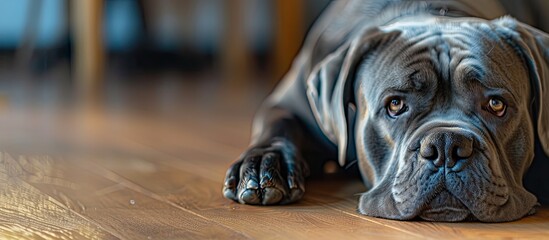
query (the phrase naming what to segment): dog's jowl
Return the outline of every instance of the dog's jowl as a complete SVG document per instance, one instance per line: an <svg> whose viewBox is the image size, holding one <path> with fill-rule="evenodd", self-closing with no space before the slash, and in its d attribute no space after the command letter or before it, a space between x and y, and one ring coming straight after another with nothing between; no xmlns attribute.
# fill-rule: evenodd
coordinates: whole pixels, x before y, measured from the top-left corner
<svg viewBox="0 0 549 240"><path fill-rule="evenodd" d="M549 169L549 35L509 16L501 17L505 12L491 12L484 7L491 4L497 5L499 1L485 1L477 8L459 1L335 1L317 21L290 71L262 106L255 118L251 145L227 171L223 192L226 197L241 203L263 205L292 203L300 199L305 192L304 181L311 169L318 169L325 159L338 159L341 166L357 160L367 191L360 196L358 210L365 215L399 220L420 219L435 221L473 221L498 222L515 220L534 213L536 206L549 200ZM531 184L537 180L546 183Z"/></svg>

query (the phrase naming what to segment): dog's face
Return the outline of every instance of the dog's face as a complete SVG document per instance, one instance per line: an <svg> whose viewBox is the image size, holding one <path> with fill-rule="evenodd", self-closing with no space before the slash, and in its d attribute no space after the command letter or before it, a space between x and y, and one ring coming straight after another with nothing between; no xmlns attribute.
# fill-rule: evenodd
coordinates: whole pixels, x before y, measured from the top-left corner
<svg viewBox="0 0 549 240"><path fill-rule="evenodd" d="M409 219L417 216L427 220L458 221L468 219L478 219L485 221L520 218L529 212L536 203L536 198L522 187L523 174L533 159L534 133L530 111L531 96L529 75L527 65L511 45L502 40L488 24L440 22L436 25L420 24L386 28L381 31L400 31L399 36L385 42L358 65L356 76L356 93L357 109L356 142L362 169L371 182L375 182L374 188L362 196L359 211L368 214L401 219Z"/></svg>
<svg viewBox="0 0 549 240"><path fill-rule="evenodd" d="M346 50L334 53L321 64L319 73L309 79L309 87L316 90L309 95L325 132L339 143L340 157L344 155L347 145L354 142L360 168L369 190L360 197L359 211L365 215L404 220L418 217L427 220L446 221L477 220L491 222L516 220L532 212L537 202L536 197L524 189L522 179L534 157L534 145L537 140L549 152L547 133L547 106L542 104L547 93L547 64L541 56L549 52L545 45L549 40L546 35L524 39L525 29L518 30L517 22L511 19L493 21L437 18L432 20L397 23L367 33L368 37L354 41ZM323 98L317 89L325 89L331 86L333 94ZM356 110L345 111L346 106L354 99ZM323 114L326 108L337 116ZM341 115L355 120L342 119ZM351 92L353 97L345 98Z"/></svg>

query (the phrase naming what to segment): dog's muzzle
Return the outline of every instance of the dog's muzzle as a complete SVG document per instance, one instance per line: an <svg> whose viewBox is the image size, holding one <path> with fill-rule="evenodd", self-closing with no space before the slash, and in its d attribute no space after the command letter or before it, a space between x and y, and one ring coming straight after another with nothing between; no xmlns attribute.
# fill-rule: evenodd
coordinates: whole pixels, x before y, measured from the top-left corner
<svg viewBox="0 0 549 240"><path fill-rule="evenodd" d="M430 125L418 130L413 138L407 152L400 162L397 178L393 186L393 195L396 201L396 206L403 215L415 215L427 220L444 221L459 221L467 219L474 219L474 214L471 214L477 206L473 206L470 202L475 201L482 204L486 200L481 199L486 192L497 193L488 199L494 207L505 203L507 199L507 188L498 167L493 168L490 163L494 156L488 156L485 152L487 140L481 138L479 134L465 127L453 126Z"/></svg>
<svg viewBox="0 0 549 240"><path fill-rule="evenodd" d="M474 138L472 133L458 128L443 128L439 129L433 129L426 134L420 141L418 160L427 162L424 166L435 172L442 171L444 175L453 172L459 172L468 164L473 153L474 147ZM428 204L419 217L426 220L455 221L470 218L470 212L464 204L444 187L441 189Z"/></svg>

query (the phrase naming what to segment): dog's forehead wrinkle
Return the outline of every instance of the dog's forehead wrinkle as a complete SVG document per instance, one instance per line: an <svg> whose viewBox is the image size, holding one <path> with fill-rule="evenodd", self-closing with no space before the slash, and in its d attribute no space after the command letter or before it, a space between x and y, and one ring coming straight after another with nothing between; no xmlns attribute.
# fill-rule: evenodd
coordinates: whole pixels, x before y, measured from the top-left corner
<svg viewBox="0 0 549 240"><path fill-rule="evenodd" d="M513 62L514 58L505 58L505 46L499 41L492 41L496 36L484 36L483 32L492 30L488 24L480 24L484 29L467 24L462 25L458 24L452 27L415 27L414 36L405 31L385 49L378 52L375 61L370 57L370 78L380 79L384 84L379 85L379 81L373 81L368 95L381 104L383 104L379 99L388 91L420 94L426 90L437 92L437 105L448 107L455 103L466 104L458 100L463 94L453 94L457 92L485 91L473 89L478 82L485 89L504 89L508 91L517 91L507 89L511 84L513 76L508 76L507 71L514 66L508 67L500 63ZM459 31L454 29L457 27L470 29L472 31ZM516 70L510 73L516 75Z"/></svg>
<svg viewBox="0 0 549 240"><path fill-rule="evenodd" d="M455 78L459 79L463 79L467 81L474 80L481 81L481 82L485 79L486 75L486 70L482 63L478 62L476 58L471 58L467 59L463 59L461 62L461 65L459 65L455 68L456 70L455 75L454 73Z"/></svg>
<svg viewBox="0 0 549 240"><path fill-rule="evenodd" d="M511 66L506 66L500 63L514 60L519 61L512 55L505 54L501 55L504 49L495 48L493 52L498 55L494 56L485 56L480 62L478 59L471 61L456 68L457 79L466 84L480 84L483 88L483 92L495 91L508 93L514 101L520 100L523 95L528 94L529 82L525 80L527 77L524 67L516 63Z"/></svg>
<svg viewBox="0 0 549 240"><path fill-rule="evenodd" d="M409 62L405 67L418 68L426 68L433 67L438 76L435 81L443 83L436 89L445 93L452 92L451 88L455 87L468 90L471 82L478 82L487 88L502 88L512 92L507 88L514 84L509 84L513 79L507 72L511 71L511 74L516 74L517 71L509 70L517 66L506 66L505 63L516 63L515 58L505 58L505 48L501 45L501 41L488 41L493 40L498 36L487 36L478 33L487 32L492 28L486 24L480 24L485 29L469 32L464 32L446 31L446 28L431 30L425 28L425 32L429 32L429 34L419 34L422 36L402 36L413 42L411 39L417 39L421 41L415 45L410 45L417 49L428 48L430 52L423 58L417 55L413 55L404 59ZM432 66L422 65L414 65L415 61L431 62ZM410 77L404 81L411 80L410 83L417 85L417 78ZM443 99L449 100L453 97L444 95ZM413 53L413 50L407 50L403 54ZM500 64L490 64L489 61L496 61ZM474 29L474 27L468 26L467 27ZM416 68L413 72L417 72Z"/></svg>
<svg viewBox="0 0 549 240"><path fill-rule="evenodd" d="M421 91L427 87L428 83L428 81L422 77L422 75L419 70L415 69L407 78L410 80L411 84L411 85L415 91Z"/></svg>

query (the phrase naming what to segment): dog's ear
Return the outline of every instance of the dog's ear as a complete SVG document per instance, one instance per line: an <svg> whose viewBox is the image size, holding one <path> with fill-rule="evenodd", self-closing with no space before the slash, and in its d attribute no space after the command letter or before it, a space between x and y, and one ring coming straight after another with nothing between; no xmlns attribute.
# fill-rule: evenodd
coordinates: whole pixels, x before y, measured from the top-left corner
<svg viewBox="0 0 549 240"><path fill-rule="evenodd" d="M349 142L349 138L353 137L352 131L355 111L356 107L354 99L353 83L357 66L366 55L379 45L381 41L394 38L399 33L395 32L388 33L383 32L376 28L367 30L358 37L347 42L330 54L317 64L313 68L307 80L307 96L312 110L317 122L325 135L338 146L338 156L340 165L344 166L348 149L354 146L348 146Z"/></svg>
<svg viewBox="0 0 549 240"><path fill-rule="evenodd" d="M549 34L545 33L526 24L517 21L509 17L505 17L497 20L497 23L506 28L507 34L511 41L516 43L528 66L530 75L533 99L532 106L533 116L535 123L534 123L537 133L537 138L547 157L549 157Z"/></svg>

